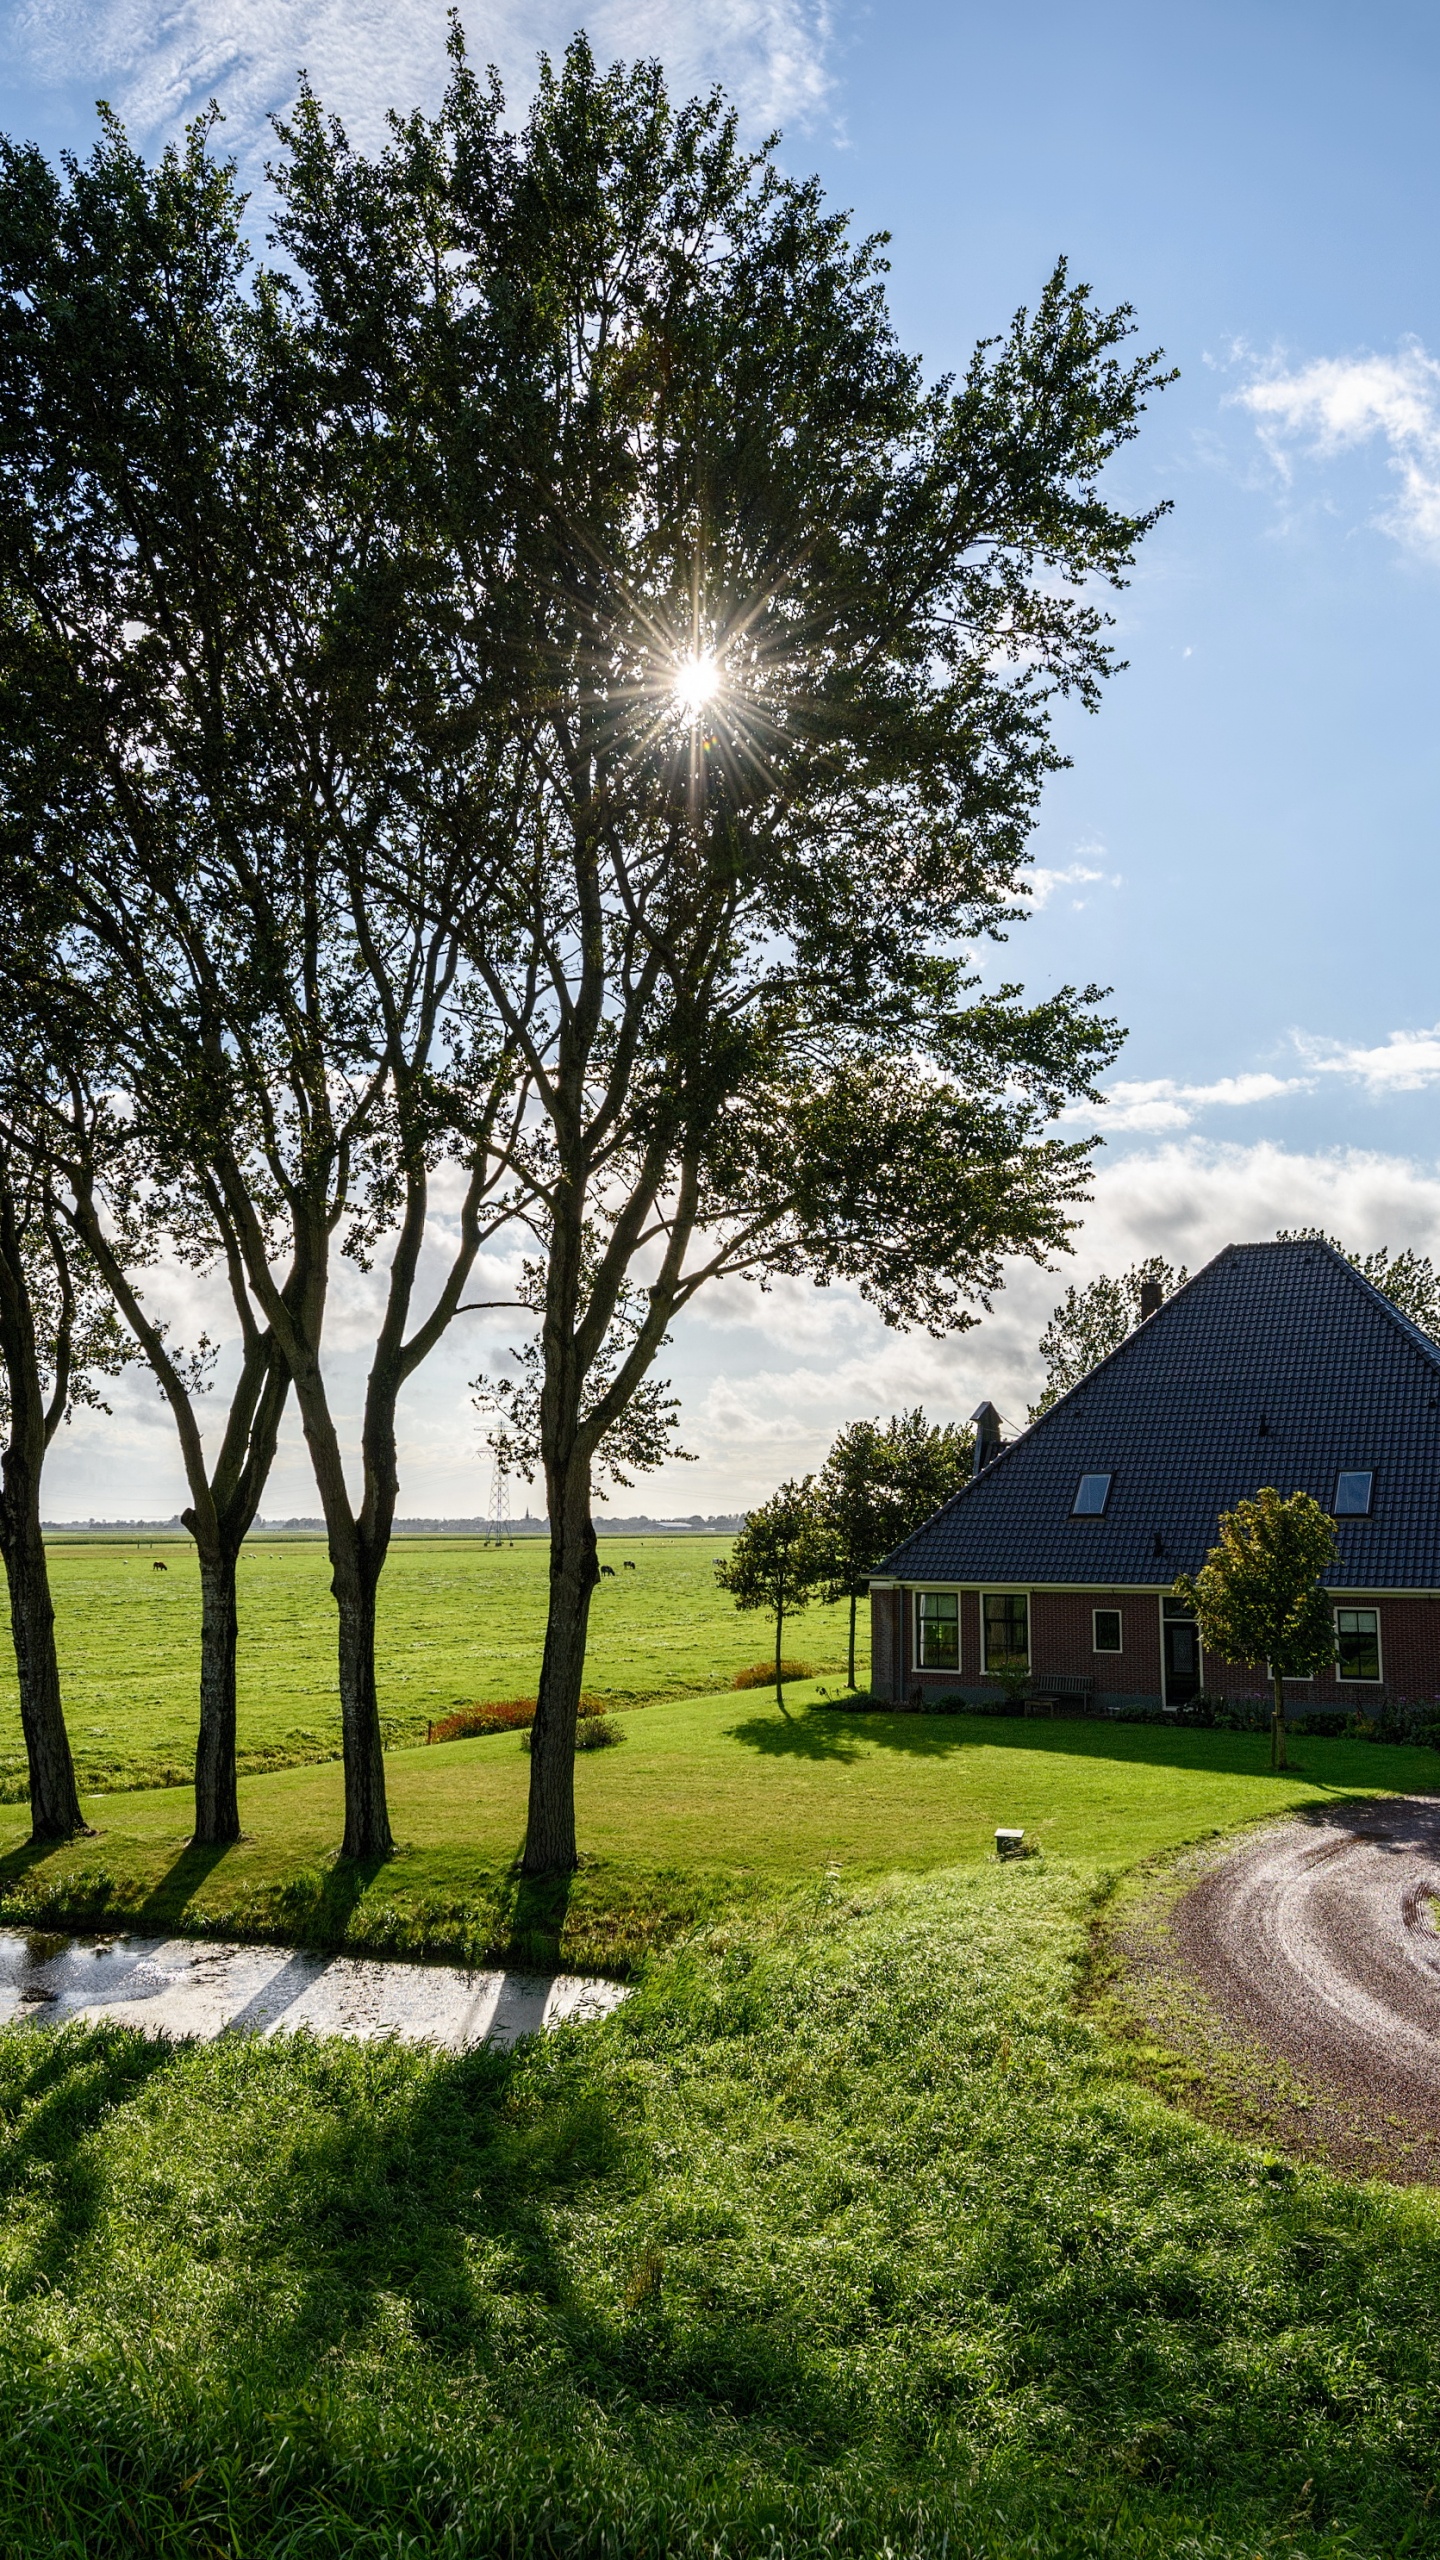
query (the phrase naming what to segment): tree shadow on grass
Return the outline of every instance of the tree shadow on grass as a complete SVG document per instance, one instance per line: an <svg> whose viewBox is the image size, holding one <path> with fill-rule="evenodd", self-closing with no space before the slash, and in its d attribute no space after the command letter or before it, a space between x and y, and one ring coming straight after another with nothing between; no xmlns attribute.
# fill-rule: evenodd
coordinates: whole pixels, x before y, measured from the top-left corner
<svg viewBox="0 0 1440 2560"><path fill-rule="evenodd" d="M108 2187L91 2141L109 2118L175 2064L175 2047L126 2025L64 2026L55 2032L35 2033L36 2021L7 2036L0 2050L0 2204L10 2222L13 2254L6 2276L9 2290L55 2289L91 2236L108 2199Z"/></svg>
<svg viewBox="0 0 1440 2560"><path fill-rule="evenodd" d="M1242 1734L1095 1718L938 1714L809 1705L790 1723L758 1714L726 1729L729 1736L762 1756L850 1765L862 1758L862 1745L915 1758L944 1758L974 1748L1172 1768L1203 1774L1270 1778L1268 1733ZM1346 1795L1367 1784L1418 1793L1440 1793L1440 1760L1433 1754L1298 1733L1291 1738L1297 1755L1284 1777L1301 1779L1324 1794Z"/></svg>
<svg viewBox="0 0 1440 2560"><path fill-rule="evenodd" d="M944 1755L967 1738L949 1729L963 1720L864 1712L811 1705L783 1723L759 1713L725 1729L728 1735L762 1755L850 1765L861 1759L865 1741L878 1741L889 1748L907 1750L916 1756Z"/></svg>
<svg viewBox="0 0 1440 2560"><path fill-rule="evenodd" d="M496 1936L506 1936L508 1960L520 1967L543 1973L559 1969L561 1942L575 1882L573 1872L535 1878L524 1875L517 1860L506 1877L496 1907Z"/></svg>

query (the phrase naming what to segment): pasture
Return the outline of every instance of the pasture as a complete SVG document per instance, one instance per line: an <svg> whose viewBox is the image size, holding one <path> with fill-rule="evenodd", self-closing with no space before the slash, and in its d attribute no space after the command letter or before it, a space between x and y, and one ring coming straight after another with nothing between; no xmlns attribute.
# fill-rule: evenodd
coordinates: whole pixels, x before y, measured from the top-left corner
<svg viewBox="0 0 1440 2560"><path fill-rule="evenodd" d="M185 1783L191 1775L198 1680L199 1574L188 1538L68 1539L56 1536L49 1548L67 1718L82 1787L93 1789ZM495 1551L472 1539L410 1538L394 1543L380 1588L377 1668L383 1725L389 1744L423 1741L427 1725L463 1703L535 1693L543 1638L548 1547L537 1537ZM601 1540L601 1562L614 1570L597 1588L592 1609L586 1685L619 1704L709 1692L766 1651L770 1622L741 1612L715 1587L712 1560L730 1541L710 1536ZM239 1750L241 1771L255 1772L330 1758L340 1749L334 1613L324 1541L294 1538L248 1541L239 1566ZM0 1799L25 1796L25 1768L8 1623L0 1623ZM847 1612L815 1608L796 1623L788 1648L824 1672L844 1671ZM868 1617L862 1603L860 1679L868 1677Z"/></svg>
<svg viewBox="0 0 1440 2560"><path fill-rule="evenodd" d="M1016 1718L899 1716L838 1707L839 1685L812 1681L787 1692L789 1713L778 1712L772 1692L729 1692L621 1712L622 1747L581 1755L575 1770L582 1869L552 1886L522 1886L517 1876L529 1764L514 1733L391 1752L386 1767L398 1854L371 1868L338 1866L342 1773L333 1761L256 1775L242 1782L243 1841L224 1851L189 1849L190 1796L177 1788L96 1795L86 1808L97 1836L37 1854L26 1846L22 1807L0 1809L0 1918L230 1931L346 1945L627 1971L698 1919L812 1894L827 1883L992 1861L996 1825L1019 1823L1046 1858L1079 1858L1115 1871L1212 1833L1335 1796L1436 1786L1440 1761L1429 1751L1306 1739L1295 1770L1272 1776L1266 1737Z"/></svg>

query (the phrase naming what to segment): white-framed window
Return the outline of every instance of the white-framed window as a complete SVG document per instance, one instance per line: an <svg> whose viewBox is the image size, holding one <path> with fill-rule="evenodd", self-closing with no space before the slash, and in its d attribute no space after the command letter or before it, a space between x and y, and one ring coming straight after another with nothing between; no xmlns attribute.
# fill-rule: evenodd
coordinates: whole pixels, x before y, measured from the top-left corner
<svg viewBox="0 0 1440 2560"><path fill-rule="evenodd" d="M1117 1655L1123 1653L1123 1617L1120 1609L1096 1607L1093 1612L1092 1650L1098 1654Z"/></svg>
<svg viewBox="0 0 1440 2560"><path fill-rule="evenodd" d="M1377 1608L1337 1607L1335 1611L1337 1676L1342 1681L1379 1682L1382 1677Z"/></svg>
<svg viewBox="0 0 1440 2560"><path fill-rule="evenodd" d="M988 1673L1003 1662L1029 1662L1028 1594L1014 1592L988 1592L983 1596L984 1666Z"/></svg>
<svg viewBox="0 0 1440 2560"><path fill-rule="evenodd" d="M916 1662L918 1668L958 1672L960 1667L959 1634L959 1594L953 1591L921 1591L916 1594Z"/></svg>

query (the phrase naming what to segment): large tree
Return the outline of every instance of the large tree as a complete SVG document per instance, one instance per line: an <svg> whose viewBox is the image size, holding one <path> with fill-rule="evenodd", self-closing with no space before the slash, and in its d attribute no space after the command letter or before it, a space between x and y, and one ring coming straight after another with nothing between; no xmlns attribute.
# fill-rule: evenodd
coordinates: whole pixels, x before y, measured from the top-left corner
<svg viewBox="0 0 1440 2560"><path fill-rule="evenodd" d="M0 1550L6 1577L28 1774L32 1833L37 1842L63 1839L85 1829L63 1709L41 1509L42 1468L58 1430L78 1406L103 1403L99 1381L121 1370L130 1354L96 1270L69 1231L44 1159L25 1142L31 1131L14 1125L0 1130Z"/></svg>
<svg viewBox="0 0 1440 2560"><path fill-rule="evenodd" d="M496 1042L524 1064L530 1103L503 1172L541 1263L536 1424L551 1527L550 1602L531 1764L527 1870L574 1864L573 1736L596 1561L590 1486L596 1454L630 1408L674 1319L712 1283L800 1274L855 1283L892 1324L963 1325L1014 1253L1042 1258L1064 1240L1088 1154L1045 1133L1115 1050L1094 989L1029 1003L1015 984L985 994L968 954L1023 913L1021 873L1061 694L1093 708L1113 664L1099 593L1121 581L1153 516L1111 506L1099 482L1162 377L1154 357L1128 353L1129 311L1101 312L1061 268L1004 335L979 347L962 380L928 385L889 327L880 252L765 154L745 154L721 100L673 107L653 66L600 73L578 40L513 138L456 48L455 76L438 122L412 121L368 162L306 101L283 178L285 248L323 315L326 361L367 397L370 427L426 488L427 520L449 563L429 625L432 721L426 821L470 867L465 946ZM472 729L506 703L509 825L497 836L493 773L477 796Z"/></svg>
<svg viewBox="0 0 1440 2560"><path fill-rule="evenodd" d="M323 315L271 276L248 277L234 176L211 159L205 125L149 170L110 123L90 161L55 173L35 150L6 149L0 169L0 564L6 599L4 785L14 827L68 902L62 957L74 1000L103 1034L108 1078L144 1174L169 1202L185 1246L222 1260L237 1304L242 1370L225 1441L209 1473L186 1400L116 1255L109 1276L176 1409L201 1547L216 1560L215 1667L225 1687L225 1563L254 1510L274 1442L284 1369L293 1385L325 1512L337 1609L348 1854L382 1854L390 1845L374 1662L375 1603L398 1491L396 1402L463 1302L498 1164L489 1136L525 1103L492 1022L466 1015L457 907L469 896L474 857L431 825L415 769L437 761L412 638L434 603L422 488L396 471L324 347ZM335 1257L383 1272L354 1494L322 1352ZM471 710L463 748L447 736L447 776L463 775L490 836L504 824L504 778L481 790L488 738ZM75 1159L75 1214L100 1259L115 1231L98 1184ZM431 1220L434 1175L447 1158L456 1178L443 1229ZM220 1771L214 1835L234 1829ZM440 1250L422 1288L426 1239Z"/></svg>

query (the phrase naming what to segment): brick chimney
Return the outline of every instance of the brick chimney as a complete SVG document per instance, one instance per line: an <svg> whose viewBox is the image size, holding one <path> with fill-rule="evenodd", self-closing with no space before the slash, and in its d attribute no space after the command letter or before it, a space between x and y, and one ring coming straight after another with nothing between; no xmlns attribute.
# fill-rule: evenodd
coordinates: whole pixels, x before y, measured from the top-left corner
<svg viewBox="0 0 1440 2560"><path fill-rule="evenodd" d="M1143 1323L1160 1310L1164 1302L1164 1292L1156 1280L1146 1280L1141 1283L1139 1298L1139 1321Z"/></svg>

